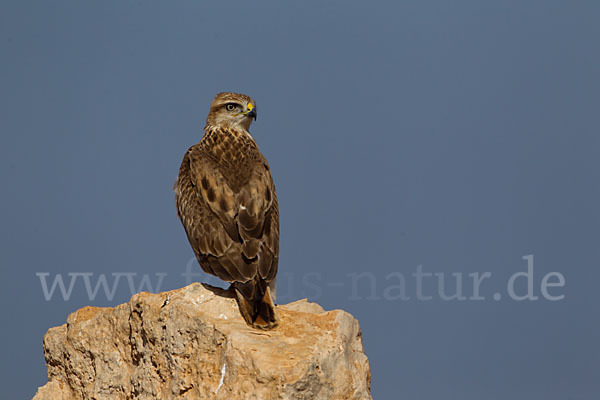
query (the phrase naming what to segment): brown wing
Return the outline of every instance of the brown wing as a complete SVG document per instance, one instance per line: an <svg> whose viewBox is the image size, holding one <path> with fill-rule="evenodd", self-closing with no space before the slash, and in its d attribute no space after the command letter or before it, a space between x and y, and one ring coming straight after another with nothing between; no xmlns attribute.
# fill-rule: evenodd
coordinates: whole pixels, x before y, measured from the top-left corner
<svg viewBox="0 0 600 400"><path fill-rule="evenodd" d="M249 164L248 178L243 185L233 185L231 180L224 176L213 159L204 153L197 144L188 150L181 166L178 180L175 186L178 214L183 224L192 247L203 269L229 282L245 282L259 278L268 282L274 279L277 271L279 232L279 220L277 200L272 178L267 164L262 160Z"/></svg>

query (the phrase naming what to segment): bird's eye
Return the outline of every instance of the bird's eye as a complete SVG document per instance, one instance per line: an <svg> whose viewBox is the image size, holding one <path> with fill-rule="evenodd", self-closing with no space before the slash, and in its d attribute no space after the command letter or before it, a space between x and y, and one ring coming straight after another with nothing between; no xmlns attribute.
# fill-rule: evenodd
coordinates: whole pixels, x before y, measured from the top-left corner
<svg viewBox="0 0 600 400"><path fill-rule="evenodd" d="M226 110L228 111L232 111L236 109L236 104L234 103L230 103L226 104Z"/></svg>

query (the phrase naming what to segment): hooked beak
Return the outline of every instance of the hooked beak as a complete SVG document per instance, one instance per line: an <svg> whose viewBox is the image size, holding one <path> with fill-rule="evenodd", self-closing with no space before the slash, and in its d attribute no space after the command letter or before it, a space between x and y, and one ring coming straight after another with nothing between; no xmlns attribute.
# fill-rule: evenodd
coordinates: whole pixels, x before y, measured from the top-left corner
<svg viewBox="0 0 600 400"><path fill-rule="evenodd" d="M256 109L254 105L255 104L249 103L247 104L247 108L245 112L243 112L244 115L254 119L255 121L257 117Z"/></svg>

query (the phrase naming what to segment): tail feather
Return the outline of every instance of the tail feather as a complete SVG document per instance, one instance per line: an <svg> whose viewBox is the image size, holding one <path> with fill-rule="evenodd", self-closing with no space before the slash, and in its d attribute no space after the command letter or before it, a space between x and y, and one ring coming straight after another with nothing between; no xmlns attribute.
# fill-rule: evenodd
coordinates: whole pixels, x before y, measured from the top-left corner
<svg viewBox="0 0 600 400"><path fill-rule="evenodd" d="M273 298L270 287L264 282L251 281L244 283L234 283L233 285L241 315L248 324L255 328L268 330L277 327L279 322Z"/></svg>

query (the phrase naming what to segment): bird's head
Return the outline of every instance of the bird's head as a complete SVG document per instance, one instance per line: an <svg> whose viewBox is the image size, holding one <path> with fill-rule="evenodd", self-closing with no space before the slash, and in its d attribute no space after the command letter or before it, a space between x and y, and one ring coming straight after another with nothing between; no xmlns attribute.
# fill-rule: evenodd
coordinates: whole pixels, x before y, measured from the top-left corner
<svg viewBox="0 0 600 400"><path fill-rule="evenodd" d="M247 95L229 92L223 92L216 95L211 105L209 113L206 121L208 126L241 129L248 131L253 119L256 120L257 115L256 110L256 104L254 100Z"/></svg>

